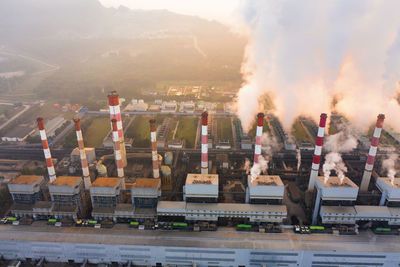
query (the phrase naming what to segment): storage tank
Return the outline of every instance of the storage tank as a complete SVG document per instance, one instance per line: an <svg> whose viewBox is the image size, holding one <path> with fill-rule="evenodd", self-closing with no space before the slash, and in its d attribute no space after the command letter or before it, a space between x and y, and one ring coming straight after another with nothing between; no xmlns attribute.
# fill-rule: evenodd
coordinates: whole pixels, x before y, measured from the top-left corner
<svg viewBox="0 0 400 267"><path fill-rule="evenodd" d="M166 152L165 154L165 158L164 160L165 164L171 166L173 162L173 153L171 152Z"/></svg>

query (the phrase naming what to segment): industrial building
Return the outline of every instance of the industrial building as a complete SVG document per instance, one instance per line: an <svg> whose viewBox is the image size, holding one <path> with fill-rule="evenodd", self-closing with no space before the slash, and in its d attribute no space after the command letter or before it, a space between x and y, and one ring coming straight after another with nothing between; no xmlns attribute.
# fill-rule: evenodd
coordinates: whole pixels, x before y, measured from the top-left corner
<svg viewBox="0 0 400 267"><path fill-rule="evenodd" d="M19 176L7 184L14 202L10 213L18 218L29 216L36 220L52 218L90 219L100 222L109 221L117 228L116 232L110 231L110 236L118 234L119 238L107 240L101 235L105 232L92 233L84 228L78 233L72 229L70 243L55 244L60 261L116 262L126 264L191 264L226 266L257 266L265 264L288 266L322 266L320 262L329 262L323 266L335 266L336 260L347 256L332 252L333 246L322 244L322 249L318 245L322 239L340 243L342 236L328 235L328 231L320 239L311 237L297 238L292 235L290 224L298 218L302 219L299 224L322 228L340 232L341 227L352 227L352 234L360 234L358 228L371 228L384 227L397 234L400 223L400 183L397 178L380 177L381 170L374 170L374 161L379 151L379 138L384 116L379 115L367 157L350 155L349 174L345 177L335 173L328 177L322 176L320 165L326 152L323 147L327 114L321 114L319 128L305 122L311 133L316 135L315 146L309 145L315 153L302 152L303 159L296 158L296 143L291 143L271 158L269 169L255 175L243 167L246 163L259 164L263 155L261 140L265 118L261 112L257 116L257 126L254 141L243 133L240 122L234 123L241 150L236 143L233 152L222 153L210 148L212 128L216 129L216 120L209 117L207 112L203 112L197 137L201 142L201 151L169 151L165 146L171 118L167 118L157 127L154 119L150 120L151 154L149 147L140 152L126 155L121 117L117 93L109 94L111 135L110 146L113 150L98 149L102 157L96 170L87 164L96 160L95 149L84 147L79 120L75 120L78 146L71 154L71 161L82 163L82 177L57 176L54 167L42 118L38 122L48 176ZM154 229L175 224L191 234L170 232L160 235L155 232L143 235L137 246L128 242L139 242L134 236L139 232L130 232L124 223ZM41 254L48 259L53 259L51 254L30 250L8 249L0 253L4 257L38 258ZM268 126L274 128L270 131L284 143L288 138L273 117L268 117ZM359 253L349 258L360 260L352 262L345 260L343 265L364 266L366 256ZM82 254L73 254L60 251L66 247L81 248ZM145 255L143 243L149 246L149 251L165 253L157 256ZM190 243L192 235L206 239L207 243ZM362 234L359 243L370 245L370 237ZM227 227L220 231L201 235L195 231L215 231L218 227ZM393 252L386 248L379 256L390 258ZM244 226L248 233L235 232L233 227ZM311 164L311 171L299 168L305 162ZM67 237L69 233L54 230L57 236ZM177 144L172 143L172 148L178 149L183 147L183 143ZM81 238L88 233L94 238L87 241ZM197 252L211 244L210 248L201 255ZM0 248L11 242L0 240ZM301 192L296 199L293 187ZM159 156L159 149L164 157L164 166ZM95 247L87 243L100 240ZM18 235L19 239L12 244L24 241L23 237ZM279 236L279 232L285 232L284 238ZM8 239L7 232L0 235ZM304 211L304 216L299 215L299 210ZM184 246L190 246L196 248L189 250ZM383 266L388 263L375 261ZM120 239L128 243L120 245ZM174 238L183 244L174 243ZM234 244L238 249L229 249ZM276 250L272 243L281 249ZM302 258L309 256L312 260Z"/></svg>

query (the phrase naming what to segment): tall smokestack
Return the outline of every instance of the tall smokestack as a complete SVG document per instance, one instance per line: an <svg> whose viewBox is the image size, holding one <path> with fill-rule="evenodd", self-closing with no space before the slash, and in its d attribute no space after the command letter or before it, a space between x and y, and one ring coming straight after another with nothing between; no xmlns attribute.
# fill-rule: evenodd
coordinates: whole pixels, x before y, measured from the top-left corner
<svg viewBox="0 0 400 267"><path fill-rule="evenodd" d="M83 137L80 124L80 119L78 118L74 118L77 139L79 151L80 153L80 157L82 169L84 183L86 190L87 188L88 190L91 185L90 177L87 159L84 146Z"/></svg>
<svg viewBox="0 0 400 267"><path fill-rule="evenodd" d="M259 162L259 158L261 154L261 140L263 132L264 114L262 113L258 113L257 118L256 140L255 143L254 162L254 164L258 164Z"/></svg>
<svg viewBox="0 0 400 267"><path fill-rule="evenodd" d="M112 91L108 96L109 103L110 119L116 119L117 122L118 134L121 150L121 155L124 168L127 164L126 154L126 151L124 139L124 135L122 121L120 108L119 101L119 96L117 92L116 91Z"/></svg>
<svg viewBox="0 0 400 267"><path fill-rule="evenodd" d="M208 114L207 112L203 112L202 115L202 138L201 153L202 151L201 158L201 174L208 174Z"/></svg>
<svg viewBox="0 0 400 267"><path fill-rule="evenodd" d="M124 177L124 173L121 149L121 144L119 136L118 127L117 125L118 123L116 119L112 119L113 132L112 133L114 145L114 151L115 159L117 170L117 174L119 178L123 178Z"/></svg>
<svg viewBox="0 0 400 267"><path fill-rule="evenodd" d="M379 114L377 118L376 126L371 140L371 144L367 160L360 187L360 192L367 192L368 190L369 185L373 167L377 150L377 146L378 146L382 128L385 117L385 115L383 114Z"/></svg>
<svg viewBox="0 0 400 267"><path fill-rule="evenodd" d="M150 131L151 137L152 155L153 174L154 179L155 178L159 178L159 174L158 157L157 149L156 132L156 121L153 119L151 119L150 122Z"/></svg>
<svg viewBox="0 0 400 267"><path fill-rule="evenodd" d="M313 190L314 188L315 181L318 175L319 168L323 142L327 117L327 114L323 113L320 116L320 121L317 135L315 148L314 153L312 166L308 188L308 190Z"/></svg>
<svg viewBox="0 0 400 267"><path fill-rule="evenodd" d="M47 137L44 126L43 118L39 117L38 119L37 117L37 122L41 139L45 158L50 182L52 182L56 180L56 176L54 167L51 154L48 143L47 138Z"/></svg>

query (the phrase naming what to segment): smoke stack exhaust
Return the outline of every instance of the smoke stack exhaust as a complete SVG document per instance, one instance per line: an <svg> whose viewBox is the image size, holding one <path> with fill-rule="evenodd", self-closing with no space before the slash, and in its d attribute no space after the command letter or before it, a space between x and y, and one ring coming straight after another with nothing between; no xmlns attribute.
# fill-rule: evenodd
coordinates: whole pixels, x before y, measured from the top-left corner
<svg viewBox="0 0 400 267"><path fill-rule="evenodd" d="M323 113L320 116L320 121L317 135L315 148L313 158L312 168L311 170L308 188L311 192L314 188L315 181L318 175L319 168L323 142L327 117L327 114Z"/></svg>
<svg viewBox="0 0 400 267"><path fill-rule="evenodd" d="M112 119L113 132L112 133L114 145L114 151L115 159L117 170L117 174L119 178L123 178L124 177L124 173L121 149L121 144L119 136L118 128L116 119Z"/></svg>
<svg viewBox="0 0 400 267"><path fill-rule="evenodd" d="M83 137L80 124L80 119L78 118L74 118L77 139L79 151L80 153L80 157L82 169L83 178L85 187L85 189L89 189L91 185L90 177L87 159L84 146Z"/></svg>
<svg viewBox="0 0 400 267"><path fill-rule="evenodd" d="M258 113L257 118L256 138L255 145L254 160L254 164L258 164L259 162L259 158L261 154L261 140L263 132L264 114L262 113Z"/></svg>
<svg viewBox="0 0 400 267"><path fill-rule="evenodd" d="M367 192L368 190L369 185L372 172L378 145L385 116L384 114L379 114L377 118L376 126L371 140L371 144L367 160L360 187L360 192Z"/></svg>
<svg viewBox="0 0 400 267"><path fill-rule="evenodd" d="M119 102L119 96L117 92L116 91L112 91L108 96L109 105L110 119L116 119L117 123L118 135L120 144L122 161L123 163L123 167L126 167L127 163L126 155L126 151L124 139L124 134L123 129L122 120ZM113 126L110 127L113 128Z"/></svg>
<svg viewBox="0 0 400 267"><path fill-rule="evenodd" d="M151 137L152 155L153 174L154 179L155 178L159 178L159 174L158 157L157 147L156 134L156 123L155 119L152 119L148 122L150 122L150 131Z"/></svg>
<svg viewBox="0 0 400 267"><path fill-rule="evenodd" d="M202 115L202 133L201 138L202 142L201 149L202 154L201 155L201 174L208 174L208 114L207 112L203 112Z"/></svg>
<svg viewBox="0 0 400 267"><path fill-rule="evenodd" d="M37 120L38 127L42 143L44 155L46 162L50 182L52 182L56 180L56 175L53 163L51 154L48 143L44 125L43 118L39 117Z"/></svg>

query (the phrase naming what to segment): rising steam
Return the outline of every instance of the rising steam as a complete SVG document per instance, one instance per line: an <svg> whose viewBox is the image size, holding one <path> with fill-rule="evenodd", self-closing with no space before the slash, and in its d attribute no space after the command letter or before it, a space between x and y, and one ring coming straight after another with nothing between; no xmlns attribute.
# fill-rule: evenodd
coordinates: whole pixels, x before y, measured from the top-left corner
<svg viewBox="0 0 400 267"><path fill-rule="evenodd" d="M267 133L263 133L261 140L262 150L262 155L259 156L259 162L255 164L250 168L251 162L247 159L246 158L245 164L245 168L246 172L251 174L251 181L254 181L260 174L265 173L267 172L268 168L269 161L271 160L274 152L280 149L277 141L275 137L271 136Z"/></svg>
<svg viewBox="0 0 400 267"><path fill-rule="evenodd" d="M301 164L301 153L300 149L296 149L296 153L297 165L297 171L299 171Z"/></svg>
<svg viewBox="0 0 400 267"><path fill-rule="evenodd" d="M242 69L244 83L238 94L238 115L242 122L244 130L248 130L257 112L261 111L256 101L266 92L273 98L277 114L286 130L290 129L295 118L300 115L308 115L317 120L321 112L336 111L342 113L360 129L366 130L379 113L385 113L390 120L392 126L400 131L400 110L398 102L394 98L399 87L400 71L400 1L394 0L381 1L365 0L288 1L266 1L244 0L240 9L249 38ZM333 107L332 102L334 98L337 102Z"/></svg>
<svg viewBox="0 0 400 267"><path fill-rule="evenodd" d="M398 159L398 155L396 154L390 154L387 159L383 160L382 162L382 166L387 173L388 178L390 178L392 186L393 184L394 186L394 181L396 173L395 166L396 163Z"/></svg>
<svg viewBox="0 0 400 267"><path fill-rule="evenodd" d="M334 170L340 180L341 185L345 177L345 173L347 172L347 168L342 160L341 153L349 152L354 149L357 145L357 141L352 132L352 129L348 126L341 126L342 130L336 134L328 136L324 145L325 150L329 152L325 157L325 161L323 166L324 180L325 184L330 176L332 170Z"/></svg>

